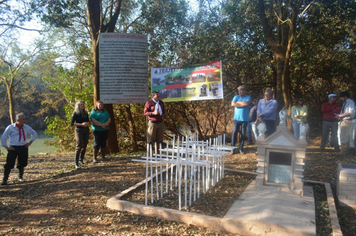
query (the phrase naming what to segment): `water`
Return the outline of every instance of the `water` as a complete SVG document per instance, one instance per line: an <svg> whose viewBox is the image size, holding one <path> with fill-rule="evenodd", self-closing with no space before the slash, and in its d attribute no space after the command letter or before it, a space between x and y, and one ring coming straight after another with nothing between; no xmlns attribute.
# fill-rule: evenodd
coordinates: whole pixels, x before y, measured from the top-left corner
<svg viewBox="0 0 356 236"><path fill-rule="evenodd" d="M45 140L50 140L53 138L43 133L43 130L36 130L38 136L37 138L32 144L29 149L29 155L35 155L38 153L51 153L55 152L55 148L50 146L46 146L44 143ZM7 152L5 148L1 147L1 150L2 154L6 154ZM30 139L30 137L26 137L29 139Z"/></svg>
<svg viewBox="0 0 356 236"><path fill-rule="evenodd" d="M35 155L38 153L53 153L55 152L55 148L51 146L46 146L44 143L45 140L51 140L52 138L52 137L43 133L43 130L36 130L38 136L37 138L32 144L29 149L29 155Z"/></svg>

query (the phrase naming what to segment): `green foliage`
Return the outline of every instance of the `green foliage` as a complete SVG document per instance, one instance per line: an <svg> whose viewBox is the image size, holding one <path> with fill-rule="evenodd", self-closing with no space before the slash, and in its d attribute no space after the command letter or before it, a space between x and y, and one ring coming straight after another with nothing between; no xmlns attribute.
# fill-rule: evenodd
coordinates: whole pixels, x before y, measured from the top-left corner
<svg viewBox="0 0 356 236"><path fill-rule="evenodd" d="M46 139L45 144L50 146L54 146L58 152L72 151L75 150L75 145L74 132L70 133L69 130L73 130L73 129L70 125L67 120L60 117L56 115L57 116L51 117L47 117L45 120L47 124L47 129L43 132L48 135L53 135L53 139L51 140L47 140Z"/></svg>
<svg viewBox="0 0 356 236"><path fill-rule="evenodd" d="M188 2L183 0L150 1L123 1L116 29L117 32L137 33L148 34L148 67L166 67L222 60L223 66L224 92L225 100L215 101L166 103L165 125L170 135L183 135L182 127L193 132L197 130L207 136L231 130L232 110L230 104L238 86L244 84L253 98L261 98L264 88L277 88L277 64L263 31L258 12L258 1L233 0L225 0L218 3L211 0L200 0L198 12L189 14ZM294 42L290 61L291 97L303 96L313 117L311 127L320 127L320 106L327 93L348 90L356 91L354 62L356 58L355 50L355 2L348 0L338 1L291 1L301 6L299 10L305 9L304 14L297 17L297 37ZM48 97L46 101L53 102L63 101L66 105L66 116L67 126L60 120L51 120L49 124L59 123L60 127L52 126L67 132L67 136L59 131L64 143L70 136L73 140L72 129L67 124L77 98L90 103L92 99L90 82L92 63L83 63L92 57L84 39L76 35L75 30L80 23L86 26L78 29L87 29L85 14L77 15L80 7L84 9L84 1L74 1L78 6L70 5L70 1L54 1L50 4L60 4L43 13L48 16L53 15L46 22L55 22L63 17L70 17L57 26L66 27L67 33L72 35L71 41L77 43L75 53L80 54L82 58L74 70L57 70L58 75L47 79L52 88L63 95L58 98ZM146 139L146 119L142 114L143 104L114 104L114 111L119 143L121 150L133 151L133 142L143 146ZM277 22L277 16L287 19L290 15L287 1L272 2L265 1L267 7L281 12L266 11L273 34L281 42L285 42L284 34L278 34L278 27L282 27L281 22ZM111 6L107 1L101 1L103 8L103 24L109 23ZM65 7L63 15L59 9ZM285 33L288 27L283 28Z"/></svg>
<svg viewBox="0 0 356 236"><path fill-rule="evenodd" d="M176 66L186 64L187 54L187 47L189 43L190 33L192 27L188 13L188 2L184 0L175 1L177 0L159 1L150 0L148 1L143 1L140 7L141 17L137 18L135 22L128 28L128 32L146 34L148 38L149 64L150 67L165 67Z"/></svg>
<svg viewBox="0 0 356 236"><path fill-rule="evenodd" d="M0 1L0 41L8 45L7 37L14 37L14 29L24 28L24 23L31 20L32 16L31 4L32 0L16 0L8 1Z"/></svg>
<svg viewBox="0 0 356 236"><path fill-rule="evenodd" d="M64 104L65 117L62 117L57 115L53 117L47 117L46 120L47 126L45 133L53 136L53 141L47 141L47 144L56 147L56 150L60 152L65 151L73 151L75 146L74 128L70 124L70 120L74 110L74 106L76 102L81 100L85 102L86 108L89 113L93 105L93 100L92 96L93 86L90 76L91 76L90 66L83 64L83 65L74 69L64 69L63 67L59 67L56 72L57 77L48 77L44 79L49 85L52 90L60 92L60 96L53 99L53 97L49 97L43 101L43 104L57 103L59 102ZM89 146L93 144L90 142Z"/></svg>
<svg viewBox="0 0 356 236"><path fill-rule="evenodd" d="M38 3L34 3L33 8L38 9L39 6L47 6L43 12L39 11L38 13L41 17L43 21L49 24L55 25L57 27L68 27L73 25L73 20L77 17L81 17L83 11L79 7L82 1L78 0L59 0L55 1L39 1Z"/></svg>

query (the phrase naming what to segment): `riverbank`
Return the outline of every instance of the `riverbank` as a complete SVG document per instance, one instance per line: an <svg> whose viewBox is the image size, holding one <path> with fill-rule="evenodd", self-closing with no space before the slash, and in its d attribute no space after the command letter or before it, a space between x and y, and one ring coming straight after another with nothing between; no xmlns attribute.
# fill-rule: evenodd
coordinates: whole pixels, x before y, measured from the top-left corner
<svg viewBox="0 0 356 236"><path fill-rule="evenodd" d="M36 130L38 136L36 140L32 144L29 149L29 155L36 155L39 153L53 153L55 152L55 148L54 147L45 145L45 141L47 140L51 140L52 138L52 136L46 135L43 130ZM2 147L1 148L0 156L6 154L6 149ZM26 137L29 138L31 137Z"/></svg>

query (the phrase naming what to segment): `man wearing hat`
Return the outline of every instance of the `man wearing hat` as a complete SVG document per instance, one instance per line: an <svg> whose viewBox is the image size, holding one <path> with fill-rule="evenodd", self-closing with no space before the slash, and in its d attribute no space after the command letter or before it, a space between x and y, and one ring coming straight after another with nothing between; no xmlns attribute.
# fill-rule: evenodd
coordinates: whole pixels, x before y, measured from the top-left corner
<svg viewBox="0 0 356 236"><path fill-rule="evenodd" d="M163 116L165 112L164 103L159 98L159 93L158 91L154 91L151 95L151 99L146 102L144 109L144 114L148 119L147 140L148 143L153 145L156 143L158 145L163 142L164 129L163 128Z"/></svg>
<svg viewBox="0 0 356 236"><path fill-rule="evenodd" d="M339 137L341 145L341 152L346 153L349 147L350 135L351 130L352 132L352 128L355 104L353 100L350 99L350 94L346 91L340 93L340 99L342 100L343 104L341 109L341 113L336 115L336 119L340 119L340 137Z"/></svg>
<svg viewBox="0 0 356 236"><path fill-rule="evenodd" d="M339 103L336 103L336 94L329 94L328 97L328 102L322 104L323 119L322 126L322 138L320 147L323 151L325 148L325 146L328 140L329 134L330 129L331 131L331 143L334 147L336 151L339 151L339 147L337 135L338 125L338 120L336 116L336 115L340 113L341 108Z"/></svg>

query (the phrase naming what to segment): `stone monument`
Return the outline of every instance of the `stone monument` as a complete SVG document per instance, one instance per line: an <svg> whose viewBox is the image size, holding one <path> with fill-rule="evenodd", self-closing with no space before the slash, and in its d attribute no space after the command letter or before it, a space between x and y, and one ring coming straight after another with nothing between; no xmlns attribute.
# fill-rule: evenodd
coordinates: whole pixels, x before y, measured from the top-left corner
<svg viewBox="0 0 356 236"><path fill-rule="evenodd" d="M340 203L347 205L354 208L356 207L356 164L343 164L339 163L338 165L337 172L337 196L339 200Z"/></svg>
<svg viewBox="0 0 356 236"><path fill-rule="evenodd" d="M265 130L265 124L261 123L259 126L260 132L257 140L258 162L257 167L256 188L260 185L270 185L288 188L295 194L302 195L303 191L303 184L304 162L307 143L306 140L306 135L308 128L307 124L302 124L300 138L298 141L291 132L286 128L286 120L287 110L283 109L279 112L280 122L275 132L266 138L264 134Z"/></svg>

